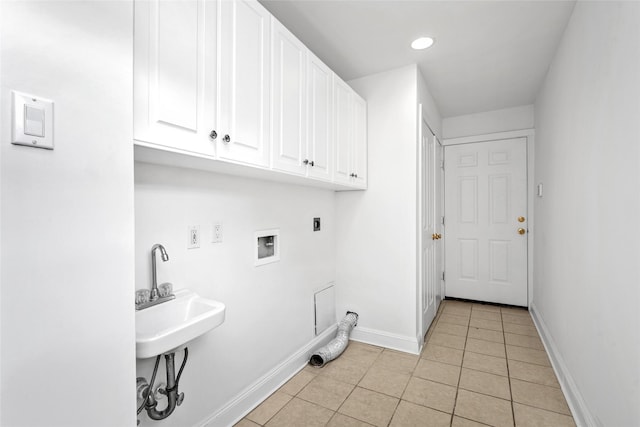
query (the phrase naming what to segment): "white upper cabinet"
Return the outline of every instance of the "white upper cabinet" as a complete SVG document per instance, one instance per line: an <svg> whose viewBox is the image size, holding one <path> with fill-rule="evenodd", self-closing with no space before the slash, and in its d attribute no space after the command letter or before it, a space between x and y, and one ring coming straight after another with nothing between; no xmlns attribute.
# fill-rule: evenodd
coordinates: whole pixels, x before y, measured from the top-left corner
<svg viewBox="0 0 640 427"><path fill-rule="evenodd" d="M333 168L333 107L333 72L313 54L309 51L307 70L307 97L308 103L307 114L307 153L305 158L308 162L308 175L314 178L328 181L332 180Z"/></svg>
<svg viewBox="0 0 640 427"><path fill-rule="evenodd" d="M332 103L333 87L333 72L313 54L277 20L272 18L272 84L271 133L272 165L274 169L322 180L332 181L332 133L333 107Z"/></svg>
<svg viewBox="0 0 640 427"><path fill-rule="evenodd" d="M336 76L334 77L334 138L335 144L334 148L335 152L334 161L334 181L336 182L348 184L352 182L351 178L352 170L351 162L352 146L352 126L351 122L353 114L353 108L352 91L349 86Z"/></svg>
<svg viewBox="0 0 640 427"><path fill-rule="evenodd" d="M267 167L269 166L269 131L270 33L270 13L255 0L224 0L219 2L218 79L218 108L219 118L217 152L219 158L238 162Z"/></svg>
<svg viewBox="0 0 640 427"><path fill-rule="evenodd" d="M306 84L307 48L281 24L273 17L271 39L272 44L271 55L272 72L271 97L272 101L271 114L271 132L272 168L305 176L309 161L306 157L306 149L307 89Z"/></svg>
<svg viewBox="0 0 640 427"><path fill-rule="evenodd" d="M134 55L134 134L137 160L256 176L256 167L267 177L280 172L298 176L287 178L293 182L311 183L313 178L318 186L341 189L367 188L366 104L356 93L282 25L257 0L135 0Z"/></svg>
<svg viewBox="0 0 640 427"><path fill-rule="evenodd" d="M359 188L367 189L367 159L368 155L367 132L367 103L359 95L353 92L353 112L352 127L353 131L352 154L352 174L353 183Z"/></svg>
<svg viewBox="0 0 640 427"><path fill-rule="evenodd" d="M134 138L139 141L187 152L209 156L215 155L215 144L208 138L215 115L215 72L215 57L205 52L215 50L216 4L198 0L175 1L163 0L135 1L134 114Z"/></svg>
<svg viewBox="0 0 640 427"><path fill-rule="evenodd" d="M344 82L336 76L335 78L334 91L335 143L334 182L342 183L359 188L367 188L367 152L366 119L366 102L358 95Z"/></svg>

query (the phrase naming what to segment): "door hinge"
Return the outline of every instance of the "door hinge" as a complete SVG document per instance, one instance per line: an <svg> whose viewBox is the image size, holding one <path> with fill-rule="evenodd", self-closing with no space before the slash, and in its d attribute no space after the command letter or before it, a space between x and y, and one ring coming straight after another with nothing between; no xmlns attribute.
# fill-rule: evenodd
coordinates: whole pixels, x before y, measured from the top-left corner
<svg viewBox="0 0 640 427"><path fill-rule="evenodd" d="M445 163L443 159L441 162L441 169L445 170L443 169L445 169Z"/></svg>
<svg viewBox="0 0 640 427"><path fill-rule="evenodd" d="M441 218L441 224L444 225L445 225L445 218L443 215Z"/></svg>
<svg viewBox="0 0 640 427"><path fill-rule="evenodd" d="M442 279L444 282L445 278L445 272L442 272Z"/></svg>

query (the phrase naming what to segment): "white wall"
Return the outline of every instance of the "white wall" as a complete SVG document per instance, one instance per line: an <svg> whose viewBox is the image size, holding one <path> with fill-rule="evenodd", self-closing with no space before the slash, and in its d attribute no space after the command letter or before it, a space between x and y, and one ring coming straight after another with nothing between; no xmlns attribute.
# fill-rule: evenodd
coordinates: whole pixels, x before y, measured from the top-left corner
<svg viewBox="0 0 640 427"><path fill-rule="evenodd" d="M417 131L418 73L415 65L401 68L353 80L348 83L368 102L368 190L364 192L344 192L336 194L337 270L337 313L351 310L360 313L359 324L354 333L355 338L416 353L419 347L416 337L416 263Z"/></svg>
<svg viewBox="0 0 640 427"><path fill-rule="evenodd" d="M2 426L135 426L135 378L133 224L132 93L132 2L77 1L61 2L2 2L1 170L1 228L2 420ZM55 151L10 145L10 89L55 100Z"/></svg>
<svg viewBox="0 0 640 427"><path fill-rule="evenodd" d="M526 105L522 106L478 113L444 118L442 122L443 132L443 137L447 139L460 137L481 135L515 130L530 129L534 126L534 105Z"/></svg>
<svg viewBox="0 0 640 427"><path fill-rule="evenodd" d="M226 320L221 326L191 343L189 358L179 387L186 395L184 402L162 425L181 426L200 425L283 361L314 339L313 294L335 279L335 208L333 191L300 186L275 183L205 172L135 163L136 257L136 288L150 288L150 249L155 242L166 246L170 261L158 264L158 282L173 282L175 288L190 288L205 297L221 301L227 305ZM254 231L280 228L281 261L263 266L254 267ZM199 249L186 249L188 225L201 225L202 243ZM223 221L223 243L211 243L211 227L214 221ZM137 363L138 375L150 379L154 358ZM321 231L313 232L313 217L321 217ZM144 414L141 425L156 425Z"/></svg>
<svg viewBox="0 0 640 427"><path fill-rule="evenodd" d="M578 1L546 80L536 102L536 182L544 182L544 198L536 198L535 263L533 309L545 331L558 366L564 371L561 376L585 425L612 426L640 426L640 343L639 339L640 301L640 145L640 4L635 2L584 2Z"/></svg>
<svg viewBox="0 0 640 427"><path fill-rule="evenodd" d="M443 119L442 119L436 103L428 88L424 78L418 69L417 80L417 89L418 103L423 105L423 114L426 118L429 125L439 140L443 140ZM416 126L420 126L419 122Z"/></svg>

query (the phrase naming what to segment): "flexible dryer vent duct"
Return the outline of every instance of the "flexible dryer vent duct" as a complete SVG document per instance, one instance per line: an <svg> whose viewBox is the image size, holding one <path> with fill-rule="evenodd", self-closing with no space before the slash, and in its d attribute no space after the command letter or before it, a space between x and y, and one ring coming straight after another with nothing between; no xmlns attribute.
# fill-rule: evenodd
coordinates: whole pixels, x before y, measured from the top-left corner
<svg viewBox="0 0 640 427"><path fill-rule="evenodd" d="M351 330L357 325L358 314L353 312L347 312L347 314L339 323L336 337L326 345L318 349L311 357L309 362L312 366L321 367L325 365L328 362L340 356L347 347Z"/></svg>

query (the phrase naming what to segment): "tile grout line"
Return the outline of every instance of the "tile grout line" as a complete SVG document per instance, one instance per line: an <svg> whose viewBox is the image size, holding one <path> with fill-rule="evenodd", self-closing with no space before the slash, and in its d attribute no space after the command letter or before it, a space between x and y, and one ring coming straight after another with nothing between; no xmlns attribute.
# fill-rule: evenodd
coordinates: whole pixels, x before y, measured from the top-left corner
<svg viewBox="0 0 640 427"><path fill-rule="evenodd" d="M502 328L504 343L505 359L507 370L507 377L509 385L510 401L511 405L513 425L516 426L515 416L515 412L513 400L513 396L511 379L510 372L509 364L509 360L507 352L506 334L504 330L504 321L503 314L501 308L500 313Z"/></svg>
<svg viewBox="0 0 640 427"><path fill-rule="evenodd" d="M466 353L466 348L467 340L469 332L471 318L472 308L470 308L469 318L467 322L467 332L465 336L464 348L462 350L462 358L460 366L460 371L458 376L458 380L456 386L456 392L454 400L454 403L450 420L450 427L454 426L453 425L453 420L455 416L457 401L459 393L460 387L460 382L464 361L464 357Z"/></svg>
<svg viewBox="0 0 640 427"><path fill-rule="evenodd" d="M358 385L367 374L384 351L385 350L381 350L378 354L361 379L356 383L354 387L344 400L338 407L336 410L334 415L340 413L339 411L343 406L349 398L358 387ZM366 422L357 418L354 417L350 417L356 419L359 421ZM349 416L345 414L344 414L342 415Z"/></svg>
<svg viewBox="0 0 640 427"><path fill-rule="evenodd" d="M378 355L371 365L367 369L367 370L361 379L356 383L354 387L334 413L334 414L340 414L364 423L370 425L368 422L352 416L340 413L339 410L346 402L356 389L360 386L360 382L366 377L370 370L374 368L375 363L378 359L384 352L384 348ZM365 387L359 387L368 391L381 394L396 399L398 399L398 403L396 404L391 417L387 424L389 426L395 415L400 402L402 399L387 394L376 390L371 390Z"/></svg>

